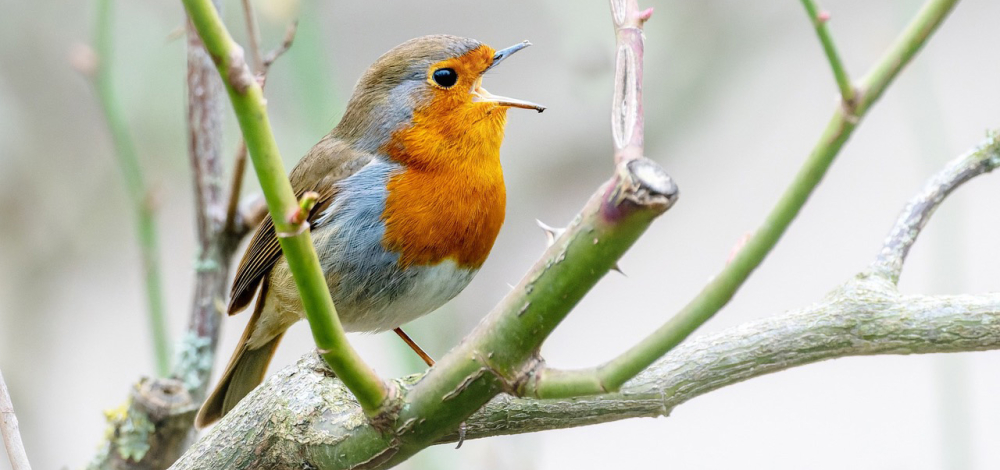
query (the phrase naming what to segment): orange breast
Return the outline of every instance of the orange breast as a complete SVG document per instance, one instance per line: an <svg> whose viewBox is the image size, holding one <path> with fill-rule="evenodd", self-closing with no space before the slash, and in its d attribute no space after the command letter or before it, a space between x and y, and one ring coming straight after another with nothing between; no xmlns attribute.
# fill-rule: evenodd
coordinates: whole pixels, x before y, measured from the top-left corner
<svg viewBox="0 0 1000 470"><path fill-rule="evenodd" d="M501 108L467 107L460 112L444 103L433 103L425 109L414 113L412 126L394 132L390 145L383 150L393 159L403 165L404 170L390 179L387 186L388 193L383 218L386 228L383 244L386 248L401 253L400 263L404 266L413 264L432 265L451 258L461 267L478 269L487 258L504 220L506 195L499 155L499 148L503 138L506 110ZM435 113L436 109L451 110Z"/></svg>

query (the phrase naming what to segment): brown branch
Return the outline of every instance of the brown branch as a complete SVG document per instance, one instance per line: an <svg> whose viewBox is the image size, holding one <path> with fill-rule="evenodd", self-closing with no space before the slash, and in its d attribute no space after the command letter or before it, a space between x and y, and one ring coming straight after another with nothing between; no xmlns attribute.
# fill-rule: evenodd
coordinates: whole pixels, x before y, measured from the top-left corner
<svg viewBox="0 0 1000 470"><path fill-rule="evenodd" d="M247 160L247 149L245 143L241 137L234 158L234 164L224 227L225 232L240 235L256 226L266 213L266 207L260 207L252 214L239 212L239 201ZM255 58L255 72L262 87L266 86L266 78L271 66L278 58L291 48L297 29L297 21L291 23L288 27L282 44L262 57L259 47L259 33L249 0L244 0L244 10L250 44L251 56Z"/></svg>

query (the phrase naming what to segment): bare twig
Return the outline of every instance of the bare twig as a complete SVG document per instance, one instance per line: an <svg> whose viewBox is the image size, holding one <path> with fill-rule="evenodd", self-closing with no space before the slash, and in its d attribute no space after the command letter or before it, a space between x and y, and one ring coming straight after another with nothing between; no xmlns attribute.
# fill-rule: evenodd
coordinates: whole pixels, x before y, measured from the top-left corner
<svg viewBox="0 0 1000 470"><path fill-rule="evenodd" d="M849 108L854 106L856 92L837 50L827 26L830 18L829 13L821 10L814 0L801 0L817 33L832 70L844 104Z"/></svg>
<svg viewBox="0 0 1000 470"><path fill-rule="evenodd" d="M1 371L0 374L0 431L2 435L6 451L13 470L29 470L31 469L20 434L18 422L6 384Z"/></svg>
<svg viewBox="0 0 1000 470"><path fill-rule="evenodd" d="M926 183L922 190L907 204L884 242L883 247L872 267L875 271L887 276L894 282L898 281L906 256L922 229L936 209L945 198L952 191L973 177L989 172L1000 166L1000 132L993 131L988 133L987 139L977 148L955 159Z"/></svg>
<svg viewBox="0 0 1000 470"><path fill-rule="evenodd" d="M231 233L248 230L251 226L247 224L238 224L239 220L239 200L242 189L242 184L245 172L247 152L245 141L240 138L234 158L229 195L226 212L226 216L224 224L224 231Z"/></svg>
<svg viewBox="0 0 1000 470"><path fill-rule="evenodd" d="M285 36L281 45L270 51L263 59L261 73L266 75L270 67L277 59L291 48L297 31L298 22L294 21L287 27Z"/></svg>
<svg viewBox="0 0 1000 470"><path fill-rule="evenodd" d="M264 67L264 60L260 48L260 32L252 2L252 0L241 0L246 25L249 47L253 61L251 67L258 72L262 71Z"/></svg>
<svg viewBox="0 0 1000 470"><path fill-rule="evenodd" d="M248 35L252 38L250 44L251 54L255 59L255 71L262 88L266 85L267 75L272 64L292 46L297 29L297 21L291 23L286 31L285 38L281 44L262 58L259 46L259 34L255 17L250 0L243 0L244 12L247 25ZM228 233L242 233L256 226L247 220L254 217L239 214L239 199L245 172L247 152L246 144L241 137L235 155L224 229Z"/></svg>

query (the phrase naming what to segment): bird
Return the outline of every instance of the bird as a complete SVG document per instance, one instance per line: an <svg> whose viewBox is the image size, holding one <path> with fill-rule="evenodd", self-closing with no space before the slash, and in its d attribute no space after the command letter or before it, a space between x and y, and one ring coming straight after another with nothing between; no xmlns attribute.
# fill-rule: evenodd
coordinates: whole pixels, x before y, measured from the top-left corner
<svg viewBox="0 0 1000 470"><path fill-rule="evenodd" d="M471 282L491 251L505 217L506 191L499 154L509 108L543 111L545 107L528 101L494 95L482 87L482 76L511 55L530 45L528 40L498 51L474 39L445 35L432 35L411 39L382 54L360 77L339 123L304 155L288 176L297 197L313 191L317 201L307 219L325 279L345 331L378 332L393 330L431 366L434 362L398 327L434 310L451 300ZM200 429L218 420L263 381L268 365L286 329L304 317L304 309L269 216L261 221L246 249L236 273L227 310L230 316L244 310L256 296L252 315L219 382L199 410L195 423Z"/></svg>

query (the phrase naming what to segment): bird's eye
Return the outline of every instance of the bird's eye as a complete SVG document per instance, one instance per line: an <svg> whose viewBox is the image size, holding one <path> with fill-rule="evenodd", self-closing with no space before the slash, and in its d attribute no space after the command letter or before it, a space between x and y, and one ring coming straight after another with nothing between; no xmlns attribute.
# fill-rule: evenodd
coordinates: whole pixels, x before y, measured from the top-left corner
<svg viewBox="0 0 1000 470"><path fill-rule="evenodd" d="M439 85L445 88L450 88L458 81L458 75L452 68L444 68L433 71L433 80Z"/></svg>

